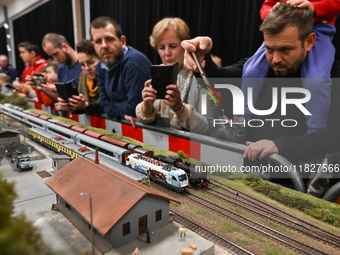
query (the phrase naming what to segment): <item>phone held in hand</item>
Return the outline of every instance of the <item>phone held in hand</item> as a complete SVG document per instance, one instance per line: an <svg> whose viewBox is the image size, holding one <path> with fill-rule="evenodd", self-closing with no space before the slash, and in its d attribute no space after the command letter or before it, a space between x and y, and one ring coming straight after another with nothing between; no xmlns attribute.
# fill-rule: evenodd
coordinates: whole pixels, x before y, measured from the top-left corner
<svg viewBox="0 0 340 255"><path fill-rule="evenodd" d="M41 86L41 84L46 84L46 81L43 75L39 73L34 73L34 74L31 78L35 86Z"/></svg>
<svg viewBox="0 0 340 255"><path fill-rule="evenodd" d="M74 95L79 95L77 85L76 87L75 81L74 79L65 83L57 82L55 84L56 88L58 92L59 96L60 97L68 103L68 98L71 98L73 94Z"/></svg>
<svg viewBox="0 0 340 255"><path fill-rule="evenodd" d="M161 65L153 65L150 67L151 75L152 83L151 81L152 88L154 88L157 92L157 98L160 99L165 99L166 91L166 87L171 84L175 84L177 83L178 63L175 64L171 66Z"/></svg>

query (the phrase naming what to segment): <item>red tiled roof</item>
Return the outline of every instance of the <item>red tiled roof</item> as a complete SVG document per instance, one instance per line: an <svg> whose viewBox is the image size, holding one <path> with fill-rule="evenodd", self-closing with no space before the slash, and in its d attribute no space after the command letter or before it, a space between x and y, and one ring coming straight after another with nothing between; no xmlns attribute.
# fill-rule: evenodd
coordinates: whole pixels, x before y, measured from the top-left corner
<svg viewBox="0 0 340 255"><path fill-rule="evenodd" d="M47 179L46 184L80 214L90 223L89 197L79 195L82 192L92 195L93 221L94 228L104 235L140 200L146 195L151 195L179 203L180 202L129 178L105 166L94 164L93 162L82 157L78 157Z"/></svg>

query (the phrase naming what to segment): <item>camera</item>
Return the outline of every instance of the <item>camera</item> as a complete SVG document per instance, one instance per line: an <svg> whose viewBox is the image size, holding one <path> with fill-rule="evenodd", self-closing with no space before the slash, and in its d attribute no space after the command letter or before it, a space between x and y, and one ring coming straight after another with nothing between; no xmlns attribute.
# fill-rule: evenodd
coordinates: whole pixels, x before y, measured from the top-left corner
<svg viewBox="0 0 340 255"><path fill-rule="evenodd" d="M32 78L32 80L35 86L41 86L41 84L46 84L46 81L43 75L41 74L37 74L35 73Z"/></svg>

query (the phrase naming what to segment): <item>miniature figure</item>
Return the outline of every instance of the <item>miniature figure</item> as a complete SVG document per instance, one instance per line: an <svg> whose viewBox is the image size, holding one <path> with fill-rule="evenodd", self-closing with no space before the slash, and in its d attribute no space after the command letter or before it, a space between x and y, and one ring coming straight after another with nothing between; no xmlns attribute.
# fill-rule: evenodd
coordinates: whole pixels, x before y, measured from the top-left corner
<svg viewBox="0 0 340 255"><path fill-rule="evenodd" d="M153 234L153 231L152 233L149 227L146 233L147 239L147 241L145 242L150 243L151 242L150 239L151 234Z"/></svg>
<svg viewBox="0 0 340 255"><path fill-rule="evenodd" d="M141 253L137 247L132 254L133 255L141 255Z"/></svg>
<svg viewBox="0 0 340 255"><path fill-rule="evenodd" d="M185 226L186 225L182 225L179 229L181 239L183 234L184 234L184 239L186 237L186 233L187 229Z"/></svg>

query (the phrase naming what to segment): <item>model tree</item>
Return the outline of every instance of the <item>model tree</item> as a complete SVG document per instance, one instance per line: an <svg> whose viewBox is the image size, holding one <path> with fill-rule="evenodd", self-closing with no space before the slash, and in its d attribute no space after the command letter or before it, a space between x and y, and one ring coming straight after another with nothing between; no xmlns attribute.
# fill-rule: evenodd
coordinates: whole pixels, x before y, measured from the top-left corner
<svg viewBox="0 0 340 255"><path fill-rule="evenodd" d="M14 190L14 182L9 183L2 178L2 174L0 171L0 242L0 254L12 255L23 254L33 255L52 254L47 251L46 246L42 240L39 230L33 226L31 222L26 219L23 213L18 215L14 215L14 211L13 202L17 195Z"/></svg>

